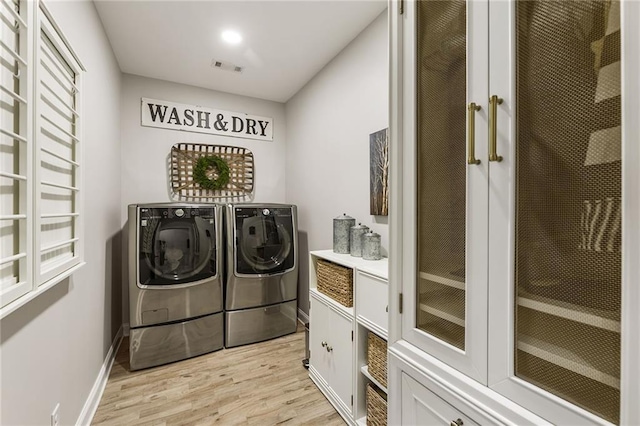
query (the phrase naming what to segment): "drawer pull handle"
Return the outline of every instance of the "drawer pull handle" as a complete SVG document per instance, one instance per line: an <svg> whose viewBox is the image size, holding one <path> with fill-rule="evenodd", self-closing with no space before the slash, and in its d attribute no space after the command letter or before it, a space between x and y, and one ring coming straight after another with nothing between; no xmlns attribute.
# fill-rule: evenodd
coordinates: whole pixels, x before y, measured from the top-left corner
<svg viewBox="0 0 640 426"><path fill-rule="evenodd" d="M324 342L321 342L322 347L326 347L328 345L327 342L323 341Z"/></svg>
<svg viewBox="0 0 640 426"><path fill-rule="evenodd" d="M330 346L327 346L326 348L327 352L332 352L333 350L334 349Z"/></svg>
<svg viewBox="0 0 640 426"><path fill-rule="evenodd" d="M388 314L388 304L385 309Z"/></svg>
<svg viewBox="0 0 640 426"><path fill-rule="evenodd" d="M453 421L451 421L450 426L462 426L464 424L462 420L463 419L458 418L457 420Z"/></svg>

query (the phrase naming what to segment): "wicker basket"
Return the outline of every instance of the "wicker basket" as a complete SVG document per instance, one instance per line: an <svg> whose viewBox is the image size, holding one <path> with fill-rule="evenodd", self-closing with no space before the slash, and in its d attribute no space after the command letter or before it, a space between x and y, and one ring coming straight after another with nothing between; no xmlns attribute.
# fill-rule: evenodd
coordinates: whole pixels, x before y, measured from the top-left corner
<svg viewBox="0 0 640 426"><path fill-rule="evenodd" d="M382 338L371 332L368 332L368 370L372 377L373 377L381 384L385 387L387 387L387 342Z"/></svg>
<svg viewBox="0 0 640 426"><path fill-rule="evenodd" d="M317 290L347 307L353 307L353 273L352 269L338 265L318 258L317 265Z"/></svg>
<svg viewBox="0 0 640 426"><path fill-rule="evenodd" d="M366 422L367 426L387 426L387 404L386 397L371 384L367 384L367 395L366 399L367 413Z"/></svg>

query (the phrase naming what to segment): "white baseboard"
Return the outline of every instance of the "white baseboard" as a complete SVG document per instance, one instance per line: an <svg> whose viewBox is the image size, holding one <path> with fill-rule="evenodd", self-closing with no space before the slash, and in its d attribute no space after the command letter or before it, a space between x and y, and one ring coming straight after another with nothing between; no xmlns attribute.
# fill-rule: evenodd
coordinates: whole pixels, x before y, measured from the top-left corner
<svg viewBox="0 0 640 426"><path fill-rule="evenodd" d="M86 426L90 425L98 407L101 398L107 383L108 378L119 347L123 337L123 326L121 326L117 333L105 358L104 362L81 412L76 423L76 426Z"/></svg>
<svg viewBox="0 0 640 426"><path fill-rule="evenodd" d="M303 311L299 308L298 309L298 320L304 323L305 324L309 322L309 316Z"/></svg>

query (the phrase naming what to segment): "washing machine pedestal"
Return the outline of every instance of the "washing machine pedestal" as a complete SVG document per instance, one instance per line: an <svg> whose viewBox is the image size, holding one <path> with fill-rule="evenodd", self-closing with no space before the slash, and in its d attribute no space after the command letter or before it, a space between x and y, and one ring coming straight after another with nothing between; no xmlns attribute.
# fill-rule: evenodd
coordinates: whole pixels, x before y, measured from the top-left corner
<svg viewBox="0 0 640 426"><path fill-rule="evenodd" d="M151 367L189 358L222 349L224 343L223 326L224 314L220 312L205 316L180 322L135 328L130 330L130 370L136 370Z"/></svg>
<svg viewBox="0 0 640 426"><path fill-rule="evenodd" d="M296 332L297 326L297 300L292 300L287 302L266 306L226 312L226 342L225 346L228 348L267 340Z"/></svg>

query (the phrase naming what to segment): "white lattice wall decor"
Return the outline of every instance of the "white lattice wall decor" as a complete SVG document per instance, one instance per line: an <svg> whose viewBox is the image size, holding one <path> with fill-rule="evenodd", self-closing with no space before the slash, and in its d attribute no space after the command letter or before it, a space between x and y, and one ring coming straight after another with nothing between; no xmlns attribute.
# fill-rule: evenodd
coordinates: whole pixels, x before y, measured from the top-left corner
<svg viewBox="0 0 640 426"><path fill-rule="evenodd" d="M172 195L174 199L182 201L192 201L203 202L223 198L240 198L251 194L254 186L254 163L253 154L250 150L240 147L187 143L178 143L171 148L171 162L170 167ZM203 188L194 180L193 173L194 166L199 159L208 156L218 156L228 164L230 171L228 184L223 188L216 190L211 190ZM217 178L216 168L212 168L206 172L208 177L213 180Z"/></svg>

